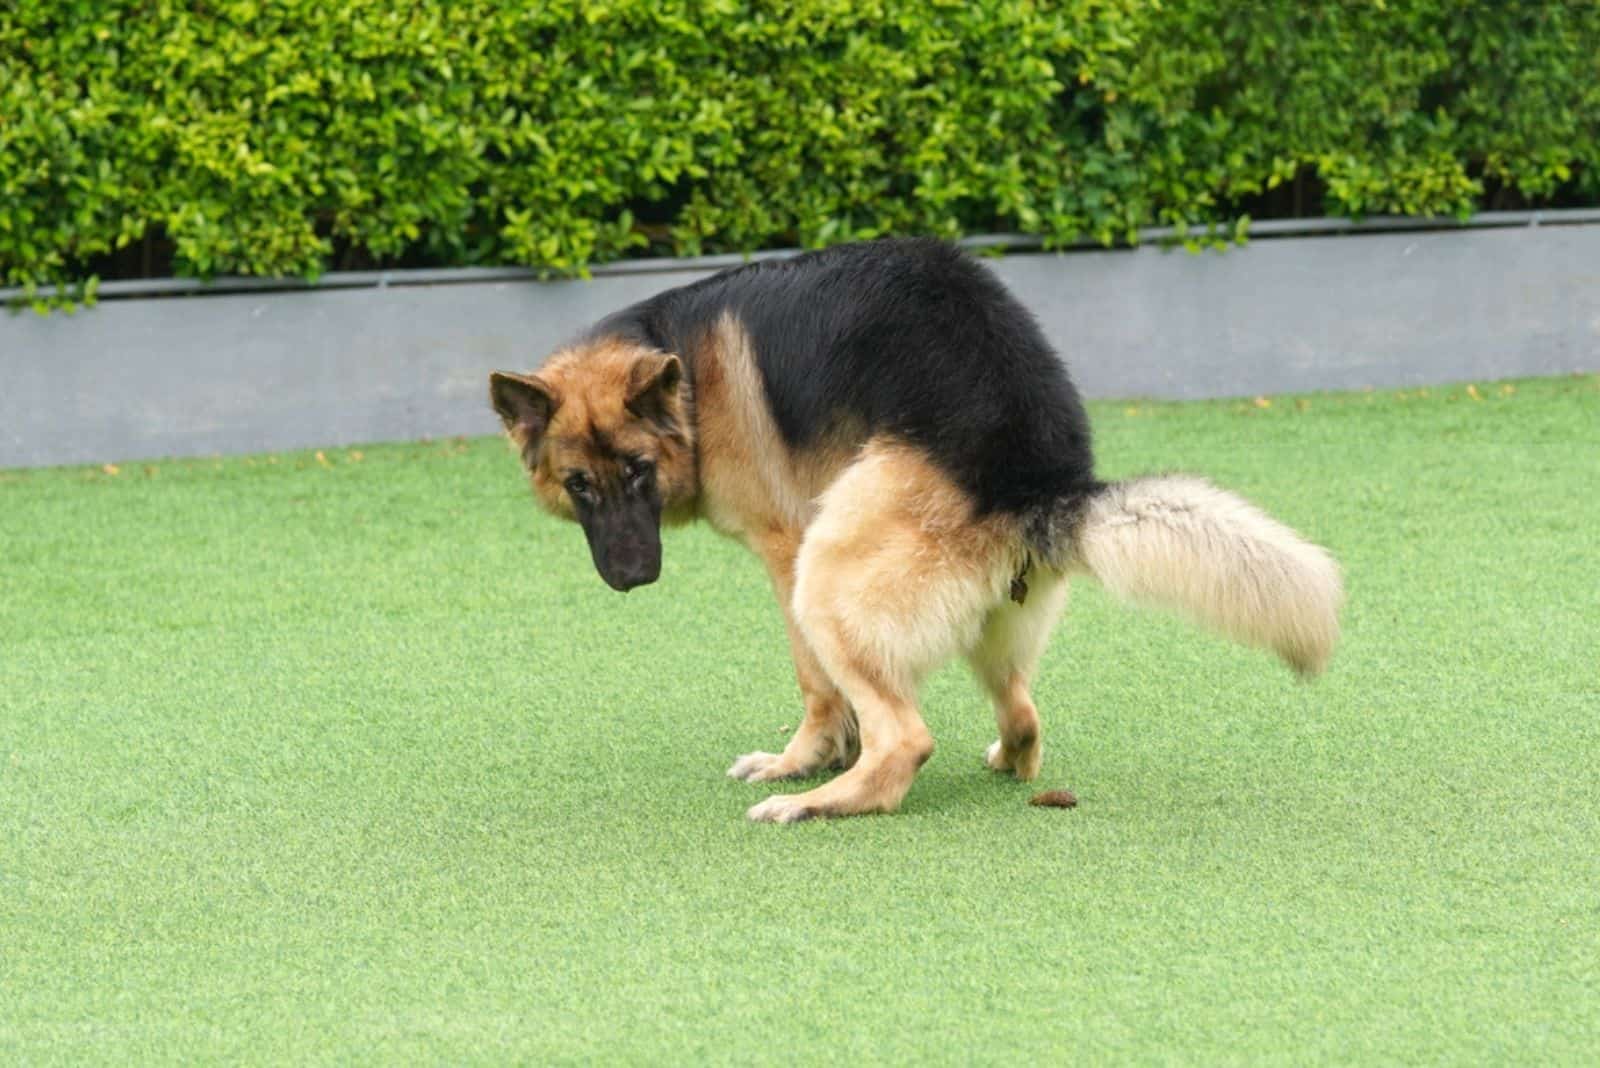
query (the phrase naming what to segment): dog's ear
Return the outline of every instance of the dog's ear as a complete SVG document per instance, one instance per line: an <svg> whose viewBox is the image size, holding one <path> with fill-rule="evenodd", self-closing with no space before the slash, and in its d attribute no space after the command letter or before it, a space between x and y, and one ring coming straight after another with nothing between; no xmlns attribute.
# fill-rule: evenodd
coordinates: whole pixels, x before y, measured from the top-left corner
<svg viewBox="0 0 1600 1068"><path fill-rule="evenodd" d="M490 397L492 405L502 419L506 429L524 450L534 447L542 437L559 402L558 397L548 385L535 376L523 376L495 371L490 377Z"/></svg>
<svg viewBox="0 0 1600 1068"><path fill-rule="evenodd" d="M676 415L677 389L682 377L682 364L678 357L672 354L652 353L638 358L630 369L624 402L629 411L641 418L664 421Z"/></svg>

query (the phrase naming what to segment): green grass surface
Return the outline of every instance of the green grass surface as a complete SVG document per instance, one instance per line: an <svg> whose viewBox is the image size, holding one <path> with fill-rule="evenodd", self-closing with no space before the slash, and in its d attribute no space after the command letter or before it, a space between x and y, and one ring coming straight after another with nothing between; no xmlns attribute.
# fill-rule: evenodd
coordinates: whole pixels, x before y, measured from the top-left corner
<svg viewBox="0 0 1600 1068"><path fill-rule="evenodd" d="M745 824L743 809L770 791L723 778L737 753L780 747L799 710L777 609L756 561L701 527L668 536L662 582L621 597L594 576L579 532L536 514L510 454L499 441L443 442L271 457L0 474L0 1062L506 1062L1176 1062L1593 1063L1600 1027L1600 378L1588 377L1426 391L1181 405L1096 405L1103 473L1188 468L1242 491L1337 553L1349 577L1345 640L1327 677L1305 686L1274 661L1079 586L1035 688L1046 731L1045 785L1076 790L1077 810L1028 808L1033 787L991 775L979 763L993 724L974 683L954 666L925 688L925 715L940 744L899 815L782 827Z"/></svg>

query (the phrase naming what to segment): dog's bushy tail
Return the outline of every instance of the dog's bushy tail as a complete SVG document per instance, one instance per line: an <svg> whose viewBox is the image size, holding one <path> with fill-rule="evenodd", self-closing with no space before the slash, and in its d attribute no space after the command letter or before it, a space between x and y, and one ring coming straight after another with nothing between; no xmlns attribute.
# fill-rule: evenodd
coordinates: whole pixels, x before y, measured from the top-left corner
<svg viewBox="0 0 1600 1068"><path fill-rule="evenodd" d="M1056 565L1086 571L1120 599L1172 608L1239 641L1275 651L1297 671L1308 678L1323 671L1337 641L1343 592L1339 568L1332 557L1247 501L1198 477L1162 474L1107 484L1061 506L1051 541Z"/></svg>

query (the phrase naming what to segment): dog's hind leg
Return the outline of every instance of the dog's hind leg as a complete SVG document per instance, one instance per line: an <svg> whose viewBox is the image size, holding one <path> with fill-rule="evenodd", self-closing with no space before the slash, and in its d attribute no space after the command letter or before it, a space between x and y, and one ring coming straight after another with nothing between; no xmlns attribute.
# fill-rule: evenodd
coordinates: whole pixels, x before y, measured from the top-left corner
<svg viewBox="0 0 1600 1068"><path fill-rule="evenodd" d="M854 710L859 727L860 757L838 778L805 793L770 797L748 810L750 819L778 822L896 810L934 744L916 706L917 687L928 672L977 643L984 618L1002 596L1016 568L1020 542L1013 523L1003 518L976 519L969 498L915 448L881 442L873 444L823 495L818 516L806 534L797 562L794 614L807 645Z"/></svg>
<svg viewBox="0 0 1600 1068"><path fill-rule="evenodd" d="M754 546L767 567L783 611L797 677L804 703L803 719L781 754L754 752L741 755L728 770L729 777L754 782L808 776L828 767L849 767L859 754L855 719L847 701L818 662L794 618L793 601L795 559L800 536L781 531L762 539Z"/></svg>
<svg viewBox="0 0 1600 1068"><path fill-rule="evenodd" d="M1031 780L1037 776L1043 754L1039 718L1029 691L1034 672L1067 599L1068 583L1063 574L1035 567L1029 570L1016 587L1016 595L991 611L984 624L982 636L967 658L976 676L993 700L999 737L987 750L985 761L994 770L1012 772L1018 779Z"/></svg>

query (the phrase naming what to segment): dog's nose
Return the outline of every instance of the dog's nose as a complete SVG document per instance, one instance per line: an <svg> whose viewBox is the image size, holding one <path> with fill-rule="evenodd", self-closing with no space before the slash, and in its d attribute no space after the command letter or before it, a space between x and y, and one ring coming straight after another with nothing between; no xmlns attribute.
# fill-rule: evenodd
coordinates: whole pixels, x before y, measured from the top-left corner
<svg viewBox="0 0 1600 1068"><path fill-rule="evenodd" d="M659 562L619 568L603 576L611 587L620 592L627 592L633 588L652 583L659 577Z"/></svg>

